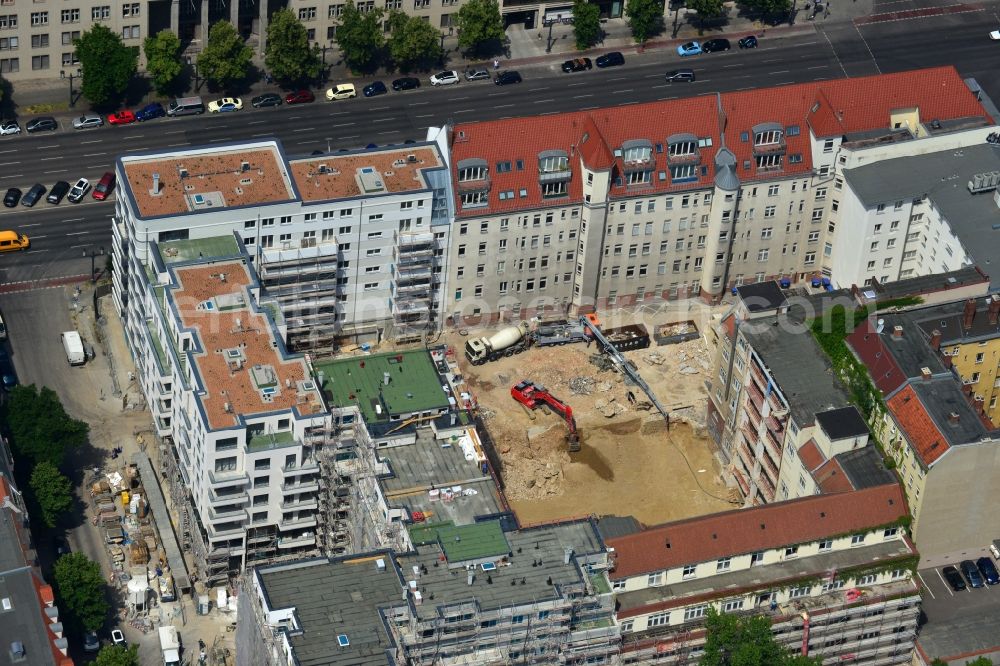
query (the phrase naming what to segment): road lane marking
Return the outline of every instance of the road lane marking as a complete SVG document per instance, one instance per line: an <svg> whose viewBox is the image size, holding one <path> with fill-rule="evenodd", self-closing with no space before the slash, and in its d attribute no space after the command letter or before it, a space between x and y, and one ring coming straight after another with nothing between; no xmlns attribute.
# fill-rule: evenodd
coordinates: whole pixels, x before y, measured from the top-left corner
<svg viewBox="0 0 1000 666"><path fill-rule="evenodd" d="M259 121L254 121L247 123L250 125L262 124L269 121L263 120L257 120Z"/></svg>
<svg viewBox="0 0 1000 666"><path fill-rule="evenodd" d="M612 94L617 94L630 93L634 91L634 89L624 89L620 90L616 90L612 91Z"/></svg>
<svg viewBox="0 0 1000 666"><path fill-rule="evenodd" d="M88 157L103 156L109 154L105 152L100 152L102 153L83 154L84 157ZM179 145L188 145L186 144L176 144Z"/></svg>
<svg viewBox="0 0 1000 666"><path fill-rule="evenodd" d="M586 98L593 97L593 94L585 94L581 95L578 95L573 97L573 99L581 99Z"/></svg>
<svg viewBox="0 0 1000 666"><path fill-rule="evenodd" d="M432 117L436 114L424 114L422 115L416 115L413 117L418 118L425 118Z"/></svg>
<svg viewBox="0 0 1000 666"><path fill-rule="evenodd" d="M397 119L393 118L375 119L370 122L376 123L381 122L389 122Z"/></svg>
<svg viewBox="0 0 1000 666"><path fill-rule="evenodd" d="M100 143L104 140L99 139L97 140L81 141L80 143L83 145L98 143Z"/></svg>
<svg viewBox="0 0 1000 666"><path fill-rule="evenodd" d="M350 122L348 123L344 123L331 125L330 127L333 128L342 127L346 127L355 125L355 123L354 122Z"/></svg>
<svg viewBox="0 0 1000 666"><path fill-rule="evenodd" d="M71 218L73 219L67 219L61 221L65 223L84 221L83 220L86 218Z"/></svg>
<svg viewBox="0 0 1000 666"><path fill-rule="evenodd" d="M918 570L917 575L923 584L924 588L930 595L932 599L936 599L936 597L919 571Z"/></svg>
<svg viewBox="0 0 1000 666"><path fill-rule="evenodd" d="M612 78L608 79L609 82L626 80L629 77L616 77Z"/></svg>
<svg viewBox="0 0 1000 666"><path fill-rule="evenodd" d="M389 105L384 107L374 107L369 110L374 111L388 110L390 109Z"/></svg>
<svg viewBox="0 0 1000 666"><path fill-rule="evenodd" d="M527 91L532 92L547 90L549 88L545 87L542 87L538 88L532 88Z"/></svg>
<svg viewBox="0 0 1000 666"><path fill-rule="evenodd" d="M12 153L13 152L18 152L18 149L11 149L13 150L0 151L0 154Z"/></svg>
<svg viewBox="0 0 1000 666"><path fill-rule="evenodd" d="M68 171L67 169L60 169L62 170L58 170L46 171L42 173L45 175L61 173L64 173Z"/></svg>
<svg viewBox="0 0 1000 666"><path fill-rule="evenodd" d="M291 120L300 118L300 116L292 116L287 119L287 120Z"/></svg>
<svg viewBox="0 0 1000 666"><path fill-rule="evenodd" d="M496 105L492 108L508 108L513 107L516 105L514 104L505 104L503 105Z"/></svg>
<svg viewBox="0 0 1000 666"><path fill-rule="evenodd" d="M0 163L0 166L4 166L15 165L20 164L20 161L16 161L12 162Z"/></svg>
<svg viewBox="0 0 1000 666"><path fill-rule="evenodd" d="M398 134L398 131L393 130L395 131L386 131L380 132L377 134L382 135L393 135Z"/></svg>
<svg viewBox="0 0 1000 666"><path fill-rule="evenodd" d="M166 132L163 134L168 135L181 134L185 132L187 130L180 130L178 131Z"/></svg>
<svg viewBox="0 0 1000 666"><path fill-rule="evenodd" d="M98 170L105 169L106 165L91 165L86 168L89 170ZM183 145L187 145L189 144L185 144Z"/></svg>
<svg viewBox="0 0 1000 666"><path fill-rule="evenodd" d="M729 64L723 65L723 68L729 68L742 67L744 63L736 63L734 64Z"/></svg>
<svg viewBox="0 0 1000 666"><path fill-rule="evenodd" d="M314 131L315 128L309 127L311 128L297 128L292 130L293 133L297 132Z"/></svg>
<svg viewBox="0 0 1000 666"><path fill-rule="evenodd" d="M430 103L427 101L421 101L419 102L411 102L410 101L409 106L413 106L426 105Z"/></svg>
<svg viewBox="0 0 1000 666"><path fill-rule="evenodd" d="M460 113L471 113L475 111L476 110L470 109L462 109L464 110L459 110L452 112L457 114Z"/></svg>
<svg viewBox="0 0 1000 666"><path fill-rule="evenodd" d="M808 67L807 70L824 69L830 66L825 64L824 65L820 65L816 66Z"/></svg>
<svg viewBox="0 0 1000 666"><path fill-rule="evenodd" d="M533 101L534 104L551 103L552 103L556 100L553 99L545 99L541 100L537 100Z"/></svg>
<svg viewBox="0 0 1000 666"><path fill-rule="evenodd" d="M251 138L254 138L268 136L272 136L274 132L266 132L268 133L263 133L255 134L251 135ZM178 145L188 145L186 144L175 144Z"/></svg>
<svg viewBox="0 0 1000 666"><path fill-rule="evenodd" d="M954 596L954 592L951 589L950 585L946 582L941 573L940 569L935 568L935 572L938 574L939 578L947 591L948 591L950 596Z"/></svg>
<svg viewBox="0 0 1000 666"><path fill-rule="evenodd" d="M51 161L60 159L64 159L63 158L62 156L56 156L54 157L45 157L39 158L39 161Z"/></svg>
<svg viewBox="0 0 1000 666"><path fill-rule="evenodd" d="M458 97L452 98L448 101L462 101L467 100L470 98L467 96L462 96L464 97Z"/></svg>
<svg viewBox="0 0 1000 666"><path fill-rule="evenodd" d="M83 235L91 232L87 231L80 231L78 232L67 232L63 235L72 236ZM103 230L99 231L97 232L99 233L103 233Z"/></svg>
<svg viewBox="0 0 1000 666"><path fill-rule="evenodd" d="M567 87L576 87L584 85L588 82L575 82L577 83L573 83L567 84Z"/></svg>
<svg viewBox="0 0 1000 666"><path fill-rule="evenodd" d="M776 70L778 71L769 72L769 74L781 74L788 73L791 71L789 70Z"/></svg>
<svg viewBox="0 0 1000 666"><path fill-rule="evenodd" d="M37 226L41 226L41 223L33 223L29 224L19 224L18 227L21 228L28 228Z"/></svg>
<svg viewBox="0 0 1000 666"><path fill-rule="evenodd" d="M134 148L130 148L126 149L126 152L135 152L149 150L149 148L147 147L138 147Z"/></svg>

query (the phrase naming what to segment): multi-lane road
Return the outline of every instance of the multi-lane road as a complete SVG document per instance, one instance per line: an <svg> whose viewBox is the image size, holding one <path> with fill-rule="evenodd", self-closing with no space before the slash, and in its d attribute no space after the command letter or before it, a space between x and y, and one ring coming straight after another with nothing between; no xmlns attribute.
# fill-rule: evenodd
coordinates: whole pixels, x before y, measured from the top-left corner
<svg viewBox="0 0 1000 666"><path fill-rule="evenodd" d="M278 138L289 155L424 138L427 127L440 125L450 119L459 122L587 109L816 80L859 76L941 65L953 65L965 76L974 76L991 96L1000 100L1000 74L996 69L1000 44L988 40L988 32L1000 25L1000 18L990 9L854 27L851 23L817 25L782 36L779 30L763 37L756 50L709 54L682 59L668 49L627 56L626 66L564 75L556 62L520 68L525 82L501 88L484 81L395 93L375 97L255 110L248 107L237 113L157 120L142 124L74 131L66 119L57 133L0 137L0 191L15 185L25 190L37 181L49 186L57 180L72 181L81 176L94 180L111 168L117 155L162 148L204 145L270 137ZM34 208L0 209L0 228L15 228L31 235L32 249L26 252L0 257L0 284L89 274L92 252L109 247L112 202L95 202L88 197L83 204L52 206L42 201ZM698 82L666 84L663 73L682 65L696 70Z"/></svg>

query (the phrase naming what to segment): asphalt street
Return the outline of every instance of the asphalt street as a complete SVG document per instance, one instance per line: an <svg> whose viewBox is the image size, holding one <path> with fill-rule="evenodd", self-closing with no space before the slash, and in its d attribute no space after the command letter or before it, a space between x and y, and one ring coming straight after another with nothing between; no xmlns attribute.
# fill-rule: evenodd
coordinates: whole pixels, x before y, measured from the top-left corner
<svg viewBox="0 0 1000 666"><path fill-rule="evenodd" d="M1000 73L994 68L1000 44L988 40L988 32L1000 24L994 9L969 5L970 11L914 19L858 25L850 23L816 24L805 34L781 36L780 30L761 37L760 48L682 58L665 49L627 56L626 66L571 74L561 73L558 61L520 68L524 82L500 88L488 81L466 82L434 89L425 82L421 89L326 103L319 92L316 103L255 110L245 98L245 109L235 113L155 120L140 124L75 131L67 121L54 133L0 137L0 191L15 185L25 191L38 181L48 187L57 181L87 177L93 182L111 168L117 155L163 148L173 148L277 137L289 155L423 139L428 126L438 126L449 120L461 122L579 110L801 82L893 72L939 65L954 65L963 76L974 76L993 99L1000 100ZM50 205L43 200L34 208L0 209L0 229L17 228L31 236L32 250L0 258L0 284L90 274L90 254L109 249L112 202L96 202L88 197L82 204ZM665 83L664 72L681 66L694 68L699 80L694 83ZM898 8L911 8L916 4L908 0Z"/></svg>

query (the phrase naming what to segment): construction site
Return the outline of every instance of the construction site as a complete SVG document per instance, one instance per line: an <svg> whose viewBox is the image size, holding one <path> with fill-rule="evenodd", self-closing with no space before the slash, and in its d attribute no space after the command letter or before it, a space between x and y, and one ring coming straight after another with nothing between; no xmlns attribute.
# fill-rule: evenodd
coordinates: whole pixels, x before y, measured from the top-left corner
<svg viewBox="0 0 1000 666"><path fill-rule="evenodd" d="M641 324L608 330L616 349L652 393L652 398L594 338L589 327L574 322L552 323L525 322L513 327L449 333L447 342L461 360L462 375L499 458L505 496L523 526L579 516L629 515L648 525L731 509L737 499L721 480L719 466L704 428L705 383L711 363L694 322L658 326L651 336ZM526 397L521 382L531 383ZM503 349L491 349L491 341Z"/></svg>

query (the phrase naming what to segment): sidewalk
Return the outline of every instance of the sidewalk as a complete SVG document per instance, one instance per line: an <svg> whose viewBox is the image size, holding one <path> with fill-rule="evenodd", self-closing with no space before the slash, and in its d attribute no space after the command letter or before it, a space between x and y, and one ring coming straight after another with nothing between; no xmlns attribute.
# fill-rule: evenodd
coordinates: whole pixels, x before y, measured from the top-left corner
<svg viewBox="0 0 1000 666"><path fill-rule="evenodd" d="M750 34L771 38L788 37L811 33L822 24L850 22L871 15L874 0L838 0L827 4L828 12L817 14L813 20L807 19L813 11L804 9L806 0L796 0L794 23L769 27L740 16L734 2L725 3L729 14L722 26L716 22L703 29L696 23L696 15L691 14L692 24L685 9L667 15L664 32L641 47L634 43L626 18L602 20L604 37L596 47L585 51L575 50L572 25L560 24L526 31L521 23L512 25L506 30L510 41L509 51L501 60L503 69L532 67L556 64L570 57L593 56L613 50L634 54L651 51L673 49L682 42L718 37L728 38L733 41ZM25 109L38 104L54 105L49 114L70 117L90 110L85 98L78 99L74 108L69 107L69 81L58 79L36 79L13 83L12 98L19 116L32 115ZM460 71L472 66L492 66L488 59L468 59L461 56L456 36L444 37L446 67ZM328 82L352 80L357 83L379 78L394 78L400 74L383 72L374 76L354 77L340 59L335 59L329 67ZM259 81L250 85L243 95L251 96L276 89L274 85ZM167 102L151 92L138 100L130 100L132 107L154 101ZM209 94L204 88L197 93L190 89L186 94Z"/></svg>

